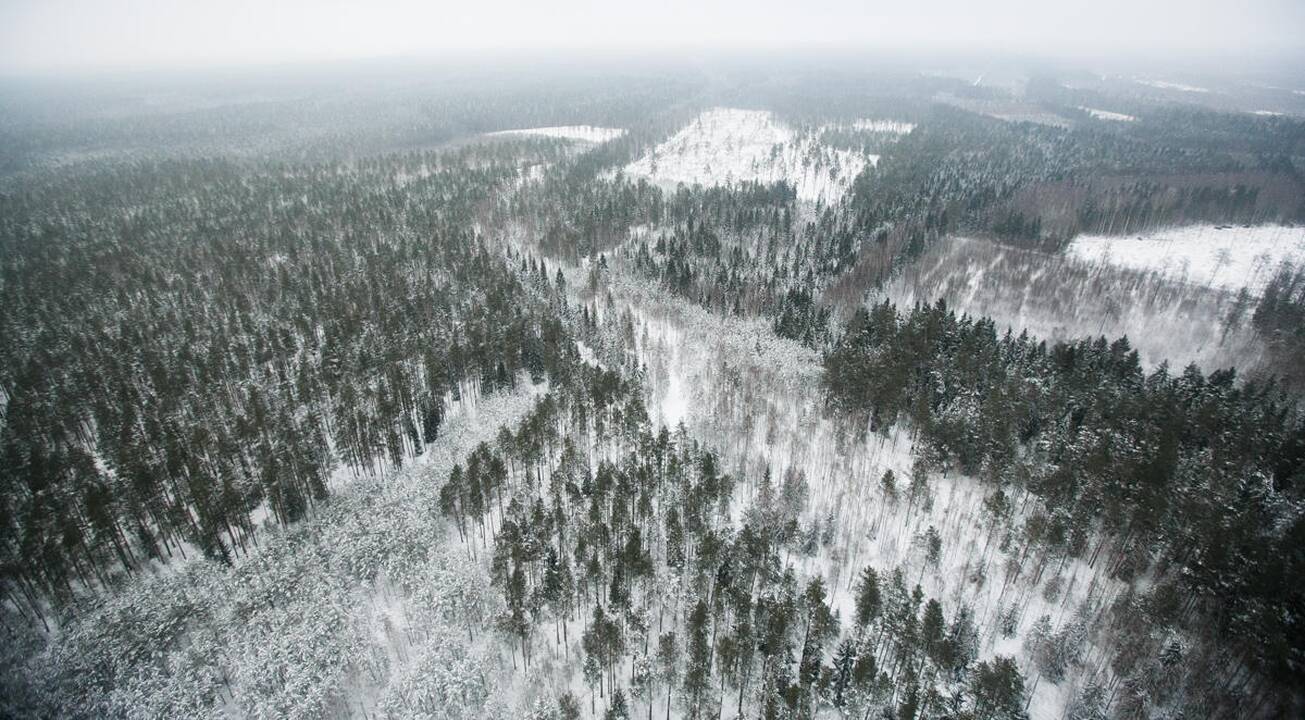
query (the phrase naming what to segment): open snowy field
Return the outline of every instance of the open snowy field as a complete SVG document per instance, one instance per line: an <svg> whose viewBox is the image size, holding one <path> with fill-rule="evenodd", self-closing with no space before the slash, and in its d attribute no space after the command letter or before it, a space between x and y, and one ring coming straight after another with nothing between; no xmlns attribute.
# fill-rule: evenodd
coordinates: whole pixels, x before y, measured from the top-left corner
<svg viewBox="0 0 1305 720"><path fill-rule="evenodd" d="M672 187L679 184L723 185L751 181L767 183L786 181L794 186L799 200L832 202L842 196L865 166L877 162L877 157L828 147L820 143L814 133L801 133L779 122L769 112L737 109L717 108L703 113L676 134L624 169L628 176L646 178L655 183Z"/></svg>
<svg viewBox="0 0 1305 720"><path fill-rule="evenodd" d="M1211 91L1207 88L1182 83L1158 80L1139 79L1135 82L1151 87L1164 90L1171 90L1192 93L1208 93Z"/></svg>
<svg viewBox="0 0 1305 720"><path fill-rule="evenodd" d="M578 126L562 126L516 129L488 133L489 136L502 136L511 135L536 136L572 140L593 143L602 143L622 136L626 133L625 129L582 125Z"/></svg>
<svg viewBox="0 0 1305 720"><path fill-rule="evenodd" d="M1131 122L1136 121L1136 117L1132 115L1082 106L1078 107L1096 119L1124 122Z"/></svg>
<svg viewBox="0 0 1305 720"><path fill-rule="evenodd" d="M1073 241L1067 251L1069 255L1089 262L1105 264L1131 269L1155 272L1171 279L1235 292L1244 286L1254 293L1260 293L1282 261L1297 263L1305 261L1305 227L1267 226L1241 227L1204 225L1159 230L1140 236L1080 236Z"/></svg>
<svg viewBox="0 0 1305 720"><path fill-rule="evenodd" d="M1167 360L1174 368L1193 363L1208 371L1228 367L1251 368L1261 361L1264 346L1231 294L1125 267L1089 263L1070 256L1016 248L977 238L951 237L937 243L885 285L882 296L903 307L943 300L957 312L993 318L999 330L1027 331L1050 342L1067 342L1084 337L1127 337L1145 366L1152 369Z"/></svg>

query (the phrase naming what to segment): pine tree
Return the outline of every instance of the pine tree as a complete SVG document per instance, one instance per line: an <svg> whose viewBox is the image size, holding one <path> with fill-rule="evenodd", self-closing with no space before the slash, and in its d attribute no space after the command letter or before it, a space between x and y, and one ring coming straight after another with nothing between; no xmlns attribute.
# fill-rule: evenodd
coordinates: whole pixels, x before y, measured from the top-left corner
<svg viewBox="0 0 1305 720"><path fill-rule="evenodd" d="M711 687L711 648L709 634L709 623L708 608L705 600L699 600L689 616L686 630L689 637L687 665L684 675L683 691L688 717L694 720L705 715L707 708L707 696Z"/></svg>
<svg viewBox="0 0 1305 720"><path fill-rule="evenodd" d="M604 716L604 720L629 720L629 711L624 693L619 687L613 691L611 701Z"/></svg>
<svg viewBox="0 0 1305 720"><path fill-rule="evenodd" d="M944 634L946 630L945 621L940 603L935 599L931 599L927 602L921 624L920 636L926 654L933 662L938 663L943 646Z"/></svg>
<svg viewBox="0 0 1305 720"><path fill-rule="evenodd" d="M679 656L675 632L666 632L660 636L657 649L657 665L660 678L666 689L666 718L669 720L671 712L672 689L678 682L678 670Z"/></svg>
<svg viewBox="0 0 1305 720"><path fill-rule="evenodd" d="M971 689L974 696L976 717L982 720L1017 720L1026 717L1023 711L1024 693L1024 681L1014 661L1010 658L998 656L990 662L980 662L976 669L971 682Z"/></svg>
<svg viewBox="0 0 1305 720"><path fill-rule="evenodd" d="M862 571L858 584L856 602L856 620L859 627L863 630L878 618L882 607L882 600L880 595L878 574L873 567L867 566Z"/></svg>
<svg viewBox="0 0 1305 720"><path fill-rule="evenodd" d="M834 661L834 682L833 686L835 706L841 709L844 705L846 692L853 681L853 671L857 661L857 655L856 644L848 637L839 644Z"/></svg>

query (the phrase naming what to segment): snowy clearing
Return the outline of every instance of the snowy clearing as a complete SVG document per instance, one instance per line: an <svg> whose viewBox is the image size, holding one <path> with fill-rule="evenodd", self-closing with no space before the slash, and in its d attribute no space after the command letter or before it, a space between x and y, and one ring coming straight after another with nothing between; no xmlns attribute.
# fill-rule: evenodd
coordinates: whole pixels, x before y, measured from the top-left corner
<svg viewBox="0 0 1305 720"><path fill-rule="evenodd" d="M1116 112L1092 108L1084 106L1078 106L1080 110L1083 110L1096 119L1124 122L1133 122L1138 119L1134 116Z"/></svg>
<svg viewBox="0 0 1305 720"><path fill-rule="evenodd" d="M594 143L603 143L623 136L627 130L620 128L612 128L584 125L578 126L562 126L516 129L487 133L488 136L499 136L518 135L547 137Z"/></svg>
<svg viewBox="0 0 1305 720"><path fill-rule="evenodd" d="M1204 225L1158 230L1143 236L1080 236L1073 241L1067 251L1070 255L1089 262L1097 262L1133 269L1151 271L1173 279L1235 292L1244 286L1254 293L1260 292L1282 261L1298 263L1305 259L1305 227L1267 226L1240 227Z"/></svg>
<svg viewBox="0 0 1305 720"><path fill-rule="evenodd" d="M1000 330L1026 331L1049 342L1070 342L1083 337L1128 337L1144 366L1151 369L1166 361L1177 368L1193 363L1208 371L1229 367L1255 367L1262 358L1262 341L1246 322L1228 324L1226 318L1235 313L1236 298L1230 294L1198 285L1180 283L1143 270L1085 262L1072 256L1015 248L977 238L951 237L936 244L884 287L883 296L902 308L943 299L954 311L991 318Z"/></svg>
<svg viewBox="0 0 1305 720"><path fill-rule="evenodd" d="M801 134L775 120L771 112L718 108L703 113L672 137L624 168L627 176L647 178L655 183L673 186L680 184L724 185L750 181L769 183L787 181L794 186L799 200L832 202L843 195L867 164L874 164L879 158L823 146L812 134Z"/></svg>

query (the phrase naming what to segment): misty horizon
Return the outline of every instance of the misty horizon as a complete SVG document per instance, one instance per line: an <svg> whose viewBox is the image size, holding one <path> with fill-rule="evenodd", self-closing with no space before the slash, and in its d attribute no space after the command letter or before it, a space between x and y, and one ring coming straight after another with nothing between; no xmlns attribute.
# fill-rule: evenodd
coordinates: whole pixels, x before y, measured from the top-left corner
<svg viewBox="0 0 1305 720"><path fill-rule="evenodd" d="M301 66L354 61L428 62L504 58L645 58L668 54L684 57L724 54L867 54L885 57L997 55L1001 57L1100 63L1103 67L1124 63L1243 69L1285 68L1304 56L1305 4L1281 0L1255 0L1249 3L1135 3L1118 0L1048 4L1019 0L978 4L939 0L903 5L876 3L866 8L842 0L796 5L774 2L673 3L644 8L617 7L575 0L545 6L511 0L476 5L427 7L396 0L370 4L289 2L185 5L139 0L115 0L103 3L67 0L44 3L10 1L0 9L0 76Z"/></svg>

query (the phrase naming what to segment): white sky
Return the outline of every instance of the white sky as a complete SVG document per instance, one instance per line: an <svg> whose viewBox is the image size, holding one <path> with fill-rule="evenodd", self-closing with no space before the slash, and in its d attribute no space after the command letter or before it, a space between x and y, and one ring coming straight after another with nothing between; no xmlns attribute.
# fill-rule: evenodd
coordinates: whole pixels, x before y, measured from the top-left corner
<svg viewBox="0 0 1305 720"><path fill-rule="evenodd" d="M801 0L459 0L0 0L0 74L89 69L202 66L389 56L427 56L470 50L600 49L637 51L687 47L721 49L815 47L854 49L990 50L1106 57L1115 53L1206 52L1225 55L1289 52L1299 56L1305 46L1305 0Z"/></svg>

